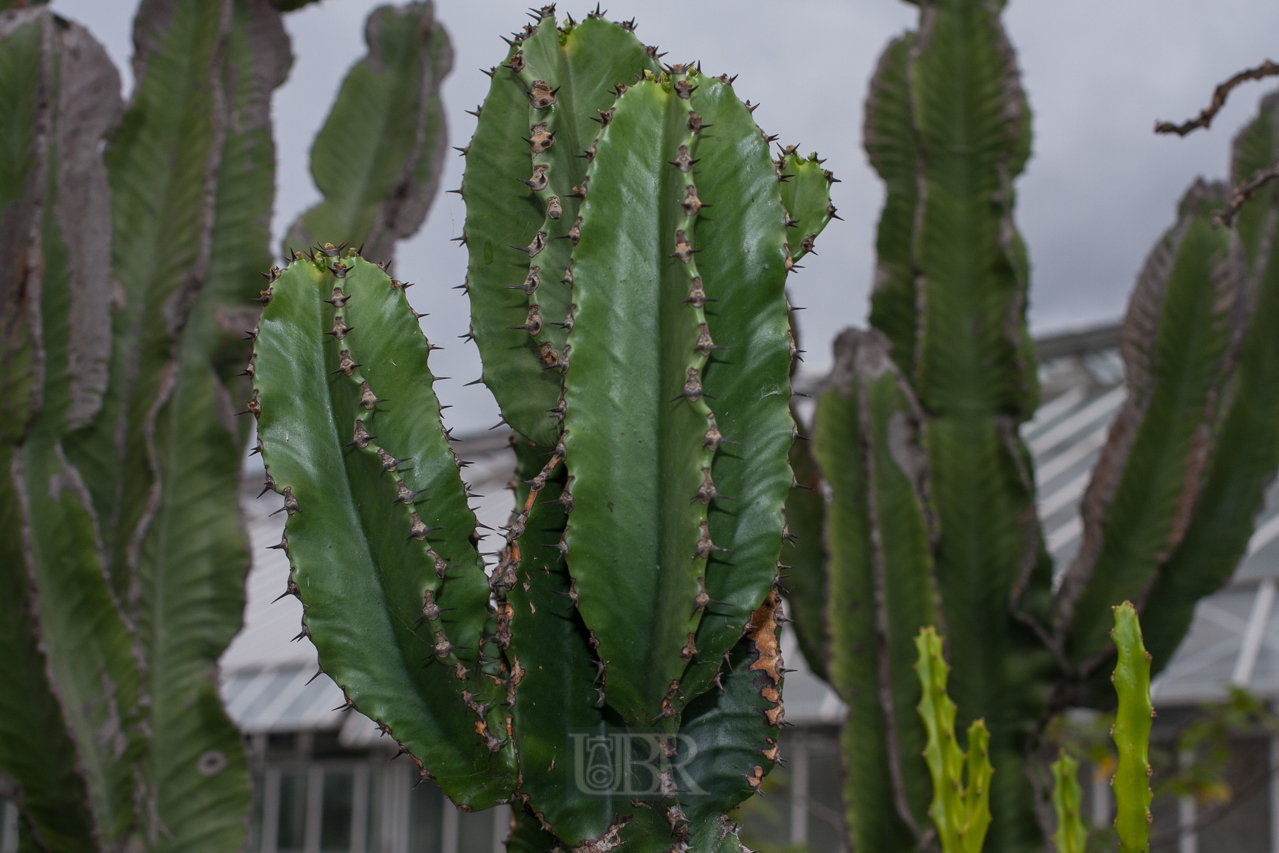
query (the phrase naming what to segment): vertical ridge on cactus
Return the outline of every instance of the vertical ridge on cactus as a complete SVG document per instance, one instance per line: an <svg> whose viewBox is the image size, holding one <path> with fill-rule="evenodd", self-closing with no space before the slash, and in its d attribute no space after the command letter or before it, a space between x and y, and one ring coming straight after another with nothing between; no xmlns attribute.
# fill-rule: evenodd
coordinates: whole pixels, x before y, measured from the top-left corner
<svg viewBox="0 0 1279 853"><path fill-rule="evenodd" d="M908 77L910 55L916 40L915 33L909 32L889 43L881 55L865 103L863 126L863 144L871 164L884 182L887 191L877 230L875 271L870 316L871 325L885 334L892 343L894 359L908 377L914 375L917 340L916 272L913 261L913 236L916 220L919 190L917 181L918 153L914 133Z"/></svg>
<svg viewBox="0 0 1279 853"><path fill-rule="evenodd" d="M671 165L680 151L695 153L695 138L686 126L690 104L676 94L675 85L694 79L680 75L668 80L645 80L629 88L613 108L614 116L596 142L598 150L590 168L591 193L582 207L582 237L574 252L575 327L568 339L572 364L566 376L564 442L574 498L565 538L583 617L598 636L610 703L628 725L641 726L671 719L679 699L674 689L687 663L679 654L701 617L695 602L712 543L705 531L709 503L697 499L714 455L702 440L710 424L700 376L707 360L696 348L703 309L685 302L696 273L694 222L679 206L692 176ZM626 276L627 287L615 287L619 274ZM634 608L633 601L652 602L650 607Z"/></svg>
<svg viewBox="0 0 1279 853"><path fill-rule="evenodd" d="M274 89L284 82L292 58L279 13L259 3L232 3L224 35L214 110L226 128L216 155L216 190L206 216L208 258L202 285L167 366L169 386L147 415L148 464L159 479L149 520L136 533L137 629L145 652L150 740L146 769L152 781L147 800L153 849L215 851L241 842L245 832L242 815L250 808L248 765L239 731L222 706L214 664L240 627L245 598L243 577L250 558L238 508L240 472L249 423L228 423L227 400L242 398L248 383L235 377L247 348L234 317L247 317L243 305L260 290L256 272L269 265L269 224L274 192L274 162L269 103Z"/></svg>
<svg viewBox="0 0 1279 853"><path fill-rule="evenodd" d="M519 541L521 559L508 598L511 610L509 639L511 655L524 673L514 693L513 719L522 785L538 818L527 818L554 827L557 836L574 845L606 833L618 817L612 799L588 796L569 781L573 759L565 729L606 731L604 699L607 685L590 645L589 631L578 612L575 584L560 548L567 516L563 503L566 469L560 464L533 507ZM516 454L521 457L520 480L533 480L545 463L536 447L519 439Z"/></svg>

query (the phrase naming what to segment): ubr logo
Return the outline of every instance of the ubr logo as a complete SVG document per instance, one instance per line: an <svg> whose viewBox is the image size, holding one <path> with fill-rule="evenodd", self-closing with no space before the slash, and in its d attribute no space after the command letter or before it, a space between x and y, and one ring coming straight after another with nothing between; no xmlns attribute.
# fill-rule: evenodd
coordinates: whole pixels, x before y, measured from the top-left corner
<svg viewBox="0 0 1279 853"><path fill-rule="evenodd" d="M707 794L685 769L698 755L698 745L690 736L657 730L633 730L600 733L597 729L569 732L572 760L572 782L580 793L593 797L618 797L626 799L661 799L676 795L695 796Z"/></svg>

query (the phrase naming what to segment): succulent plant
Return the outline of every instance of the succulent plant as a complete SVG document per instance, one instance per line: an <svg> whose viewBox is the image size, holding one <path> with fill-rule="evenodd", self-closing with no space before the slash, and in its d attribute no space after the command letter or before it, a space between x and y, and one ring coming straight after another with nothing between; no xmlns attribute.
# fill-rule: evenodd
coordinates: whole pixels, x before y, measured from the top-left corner
<svg viewBox="0 0 1279 853"><path fill-rule="evenodd" d="M789 377L794 353L785 280L834 212L820 160L783 148L777 160L727 77L709 77L692 65L660 66L657 52L599 13L560 24L547 6L511 41L464 153L471 333L484 360L484 377L515 432L517 502L494 566L486 568L478 552L479 532L431 383L430 350L398 281L354 250L325 243L273 274L251 361L252 403L271 486L284 497L290 581L325 672L463 809L517 802L513 848L739 849L727 811L755 791L775 762L782 710L778 557L787 530L782 506L792 486ZM626 795L583 786L575 737L650 744L651 787Z"/></svg>
<svg viewBox="0 0 1279 853"><path fill-rule="evenodd" d="M919 756L927 733L911 715L921 690L909 672L917 630L932 624L945 634L961 726L983 718L989 729L992 777L988 850L1039 850L1046 831L1036 819L1036 791L1047 791L1048 768L1034 755L1045 720L1070 705L1109 707L1110 607L1131 599L1142 616L1156 671L1166 664L1188 627L1195 602L1223 585L1244 552L1264 490L1279 463L1279 351L1271 333L1279 283L1271 256L1274 190L1268 188L1245 206L1236 230L1214 228L1214 212L1227 205L1228 187L1198 183L1184 196L1176 223L1151 251L1131 299L1120 345L1129 390L1083 500L1083 546L1056 579L1036 517L1033 465L1017 431L1037 407L1036 363L1025 320L1027 269L1025 250L1013 224L1013 182L1029 153L1029 114L1000 16L1002 5L966 0L920 2L920 28L892 42L880 60L866 104L865 149L888 189L880 224L870 332L846 332L836 343L834 369L818 400L811 447L796 447L794 466L817 492L792 494L786 510L794 528L825 533L787 547L791 604L801 648L847 702L845 803L855 848L913 850L927 839L928 764ZM1275 159L1275 101L1237 140L1233 170L1240 179Z"/></svg>
<svg viewBox="0 0 1279 853"><path fill-rule="evenodd" d="M0 169L0 239L11 262L0 280L0 360L5 368L0 393L0 672L11 687L0 701L0 771L15 781L23 848L53 851L115 849L222 851L242 845L250 797L243 741L217 696L217 660L241 624L248 555L238 507L239 477L249 424L232 416L247 383L238 377L257 312L246 303L260 291L258 271L270 265L269 224L274 195L274 154L269 105L292 60L276 5L260 0L143 0L135 20L136 86L127 108L121 103L119 78L103 50L85 30L40 6L0 11L0 84L7 155ZM380 71L357 70L366 88L341 94L337 111L347 111L387 80L447 72L447 44L432 26L429 3L374 14L374 33L399 47L379 56ZM389 193L402 209L382 231L360 219L333 229L334 239L359 240L381 232L382 248L414 226L403 183L362 189L362 200ZM429 141L420 134L410 146L381 146L381 158L430 188Z"/></svg>
<svg viewBox="0 0 1279 853"><path fill-rule="evenodd" d="M924 757L932 777L933 802L929 810L943 853L980 853L991 818L988 805L992 768L987 755L989 736L983 720L978 719L969 726L966 750L960 750L953 727L957 709L947 693L949 668L942 654L943 641L932 626L921 629L914 642L917 652L916 670L922 693L918 713L928 734ZM1153 711L1150 695L1150 655L1144 648L1136 608L1128 601L1113 608L1113 628L1110 635L1118 656L1111 678L1119 705L1111 732L1119 754L1112 782L1117 811L1114 823L1123 853L1143 853L1148 847L1151 802L1150 769L1147 756ZM1057 823L1053 838L1057 853L1084 853L1088 835L1079 812L1082 798L1077 776L1079 764L1063 751L1051 766L1052 782L1051 797Z"/></svg>

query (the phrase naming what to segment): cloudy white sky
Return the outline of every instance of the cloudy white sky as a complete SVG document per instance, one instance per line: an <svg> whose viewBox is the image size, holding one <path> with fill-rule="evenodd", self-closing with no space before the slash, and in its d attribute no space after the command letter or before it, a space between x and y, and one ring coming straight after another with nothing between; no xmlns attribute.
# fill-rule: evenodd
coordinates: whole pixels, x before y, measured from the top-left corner
<svg viewBox="0 0 1279 853"><path fill-rule="evenodd" d="M1019 184L1018 222L1030 247L1032 265L1031 322L1036 333L1082 327L1120 317L1133 279L1152 242L1172 221L1176 200L1195 176L1225 177L1232 134L1248 119L1265 87L1256 83L1238 90L1211 130L1182 139L1152 135L1155 119L1184 120L1205 105L1215 83L1268 57L1278 59L1279 4L1262 0L1011 0L1005 16L1034 113L1034 154ZM669 51L668 62L700 59L706 72L740 74L736 87L742 97L762 103L755 118L767 130L822 155L844 183L836 185L835 202L846 222L832 222L793 288L801 313L808 365L818 368L829 362L829 343L843 326L864 323L873 262L873 235L883 191L860 145L862 104L869 75L885 42L913 23L917 9L896 0L613 0L604 4L614 19L637 17L641 39ZM279 163L276 234L318 197L308 173L307 150L324 116L314 105L330 103L347 68L364 53L362 21L376 0L324 0L286 18L296 57L290 78L275 98ZM483 387L460 387L480 374L477 351L455 338L467 328L469 308L460 292L449 289L463 280L466 253L448 240L461 233L465 212L459 196L440 195L420 235L400 246L395 268L420 284L412 292L430 338L448 347L433 358L436 373L456 378L437 387L461 433L494 423L497 409ZM436 0L437 14L453 40L457 63L444 88L452 145L464 144L475 124L464 112L482 101L488 80L477 70L501 61L505 47L498 37L522 26L529 0ZM90 27L127 75L133 0L52 0L55 10ZM444 187L459 185L462 160L450 157ZM559 7L579 18L595 1L570 0Z"/></svg>

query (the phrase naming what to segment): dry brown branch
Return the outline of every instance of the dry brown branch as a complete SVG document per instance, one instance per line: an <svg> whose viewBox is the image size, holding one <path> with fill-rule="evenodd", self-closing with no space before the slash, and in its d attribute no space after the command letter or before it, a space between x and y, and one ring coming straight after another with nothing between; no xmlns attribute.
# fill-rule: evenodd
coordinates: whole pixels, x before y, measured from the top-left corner
<svg viewBox="0 0 1279 853"><path fill-rule="evenodd" d="M1232 191L1230 202L1226 209L1214 212L1213 217L1213 223L1214 227L1224 226L1229 228L1242 207L1256 192L1271 181L1279 177L1279 163L1275 163L1259 169Z"/></svg>
<svg viewBox="0 0 1279 853"><path fill-rule="evenodd" d="M1225 104L1229 93L1237 86L1247 81L1261 79L1271 76L1279 76L1279 65L1267 59L1259 67L1243 70L1216 87L1210 105L1199 113L1197 117L1179 125L1167 122L1156 122L1155 133L1160 134L1173 133L1183 137L1197 128L1208 128L1218 112Z"/></svg>

